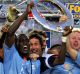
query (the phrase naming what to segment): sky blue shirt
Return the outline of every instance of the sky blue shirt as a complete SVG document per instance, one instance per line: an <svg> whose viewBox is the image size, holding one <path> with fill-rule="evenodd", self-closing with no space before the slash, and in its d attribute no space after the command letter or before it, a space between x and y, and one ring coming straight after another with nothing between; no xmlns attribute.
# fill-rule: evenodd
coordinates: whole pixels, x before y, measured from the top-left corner
<svg viewBox="0 0 80 74"><path fill-rule="evenodd" d="M24 63L25 63L26 67L26 74L31 74L32 71L32 74L40 74L40 61L39 60L33 61L31 62L30 60L26 61L28 60L25 61L23 60L17 51L14 45L10 48L5 45L4 46L4 68L5 74L24 74L22 73L23 69L22 71ZM31 65L32 65L32 66L31 67Z"/></svg>
<svg viewBox="0 0 80 74"><path fill-rule="evenodd" d="M2 61L1 63L0 61L0 74L4 74L3 65Z"/></svg>
<svg viewBox="0 0 80 74"><path fill-rule="evenodd" d="M77 57L75 61L70 58L69 56L65 58L65 60L64 64L60 65L58 65L54 67L51 69L46 70L44 73L41 74L80 74L80 53L79 51Z"/></svg>

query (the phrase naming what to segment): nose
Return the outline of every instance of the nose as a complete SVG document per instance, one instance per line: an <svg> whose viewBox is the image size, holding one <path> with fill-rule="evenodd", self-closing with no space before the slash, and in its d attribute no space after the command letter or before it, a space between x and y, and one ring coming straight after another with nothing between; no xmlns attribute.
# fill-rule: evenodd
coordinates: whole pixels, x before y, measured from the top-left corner
<svg viewBox="0 0 80 74"><path fill-rule="evenodd" d="M31 51L34 51L35 50L35 46L33 45L31 45L30 48Z"/></svg>
<svg viewBox="0 0 80 74"><path fill-rule="evenodd" d="M74 41L77 42L78 42L78 39L76 37Z"/></svg>
<svg viewBox="0 0 80 74"><path fill-rule="evenodd" d="M78 44L78 42L79 41L75 40L75 44Z"/></svg>

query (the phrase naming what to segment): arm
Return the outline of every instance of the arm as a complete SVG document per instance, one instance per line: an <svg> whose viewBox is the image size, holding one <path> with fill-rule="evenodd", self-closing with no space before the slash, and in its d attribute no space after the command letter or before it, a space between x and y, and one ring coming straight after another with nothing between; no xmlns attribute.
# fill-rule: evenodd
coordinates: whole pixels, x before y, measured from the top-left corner
<svg viewBox="0 0 80 74"><path fill-rule="evenodd" d="M52 63L52 66L59 65L59 64L63 64L65 60L66 48L66 44L62 42L62 45L60 49L59 48L60 52L59 50L59 55L58 56L54 55L52 61L53 59ZM50 50L49 49L48 54L54 54L54 50Z"/></svg>
<svg viewBox="0 0 80 74"><path fill-rule="evenodd" d="M0 58L3 58L3 50L4 49L0 48Z"/></svg>
<svg viewBox="0 0 80 74"><path fill-rule="evenodd" d="M59 58L59 63L62 64L63 64L65 60L66 50L66 43L64 42L62 42L62 48L60 52L59 56L58 60Z"/></svg>
<svg viewBox="0 0 80 74"><path fill-rule="evenodd" d="M1 30L1 34L0 43L0 58L3 58L3 45L6 35L6 34L8 30L9 29L5 28Z"/></svg>
<svg viewBox="0 0 80 74"><path fill-rule="evenodd" d="M26 13L24 12L21 16L16 19L9 28L8 31L7 35L6 40L5 42L8 47L11 47L15 40L15 36L14 35L16 31L19 27L23 20L24 20Z"/></svg>
<svg viewBox="0 0 80 74"><path fill-rule="evenodd" d="M5 39L6 33L3 33L3 34L0 40L0 58L3 58L3 44Z"/></svg>
<svg viewBox="0 0 80 74"><path fill-rule="evenodd" d="M79 52L71 47L69 40L69 39L68 37L66 45L67 49L67 51L71 57L75 62L76 63L80 66L80 52Z"/></svg>
<svg viewBox="0 0 80 74"><path fill-rule="evenodd" d="M27 8L25 12L13 22L9 29L7 34L6 41L5 42L8 47L11 47L15 40L15 36L14 35L17 29L18 29L22 22L27 16L30 11L30 8L33 7L29 4L28 6L27 4Z"/></svg>

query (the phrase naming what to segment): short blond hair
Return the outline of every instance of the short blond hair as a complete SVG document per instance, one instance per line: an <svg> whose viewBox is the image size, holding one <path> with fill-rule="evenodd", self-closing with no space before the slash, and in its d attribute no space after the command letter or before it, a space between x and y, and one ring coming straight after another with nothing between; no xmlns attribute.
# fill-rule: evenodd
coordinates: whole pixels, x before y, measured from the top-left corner
<svg viewBox="0 0 80 74"><path fill-rule="evenodd" d="M80 32L80 28L73 28L72 32Z"/></svg>

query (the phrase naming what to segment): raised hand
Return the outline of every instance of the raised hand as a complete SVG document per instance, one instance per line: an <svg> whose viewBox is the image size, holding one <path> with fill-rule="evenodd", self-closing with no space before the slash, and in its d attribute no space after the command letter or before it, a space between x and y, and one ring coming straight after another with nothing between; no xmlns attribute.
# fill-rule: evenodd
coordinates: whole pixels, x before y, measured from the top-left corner
<svg viewBox="0 0 80 74"><path fill-rule="evenodd" d="M73 27L66 26L64 29L63 36L65 36L69 35L72 31Z"/></svg>
<svg viewBox="0 0 80 74"><path fill-rule="evenodd" d="M27 5L26 11L27 13L31 13L31 9L34 7L34 3L32 1L31 3Z"/></svg>

